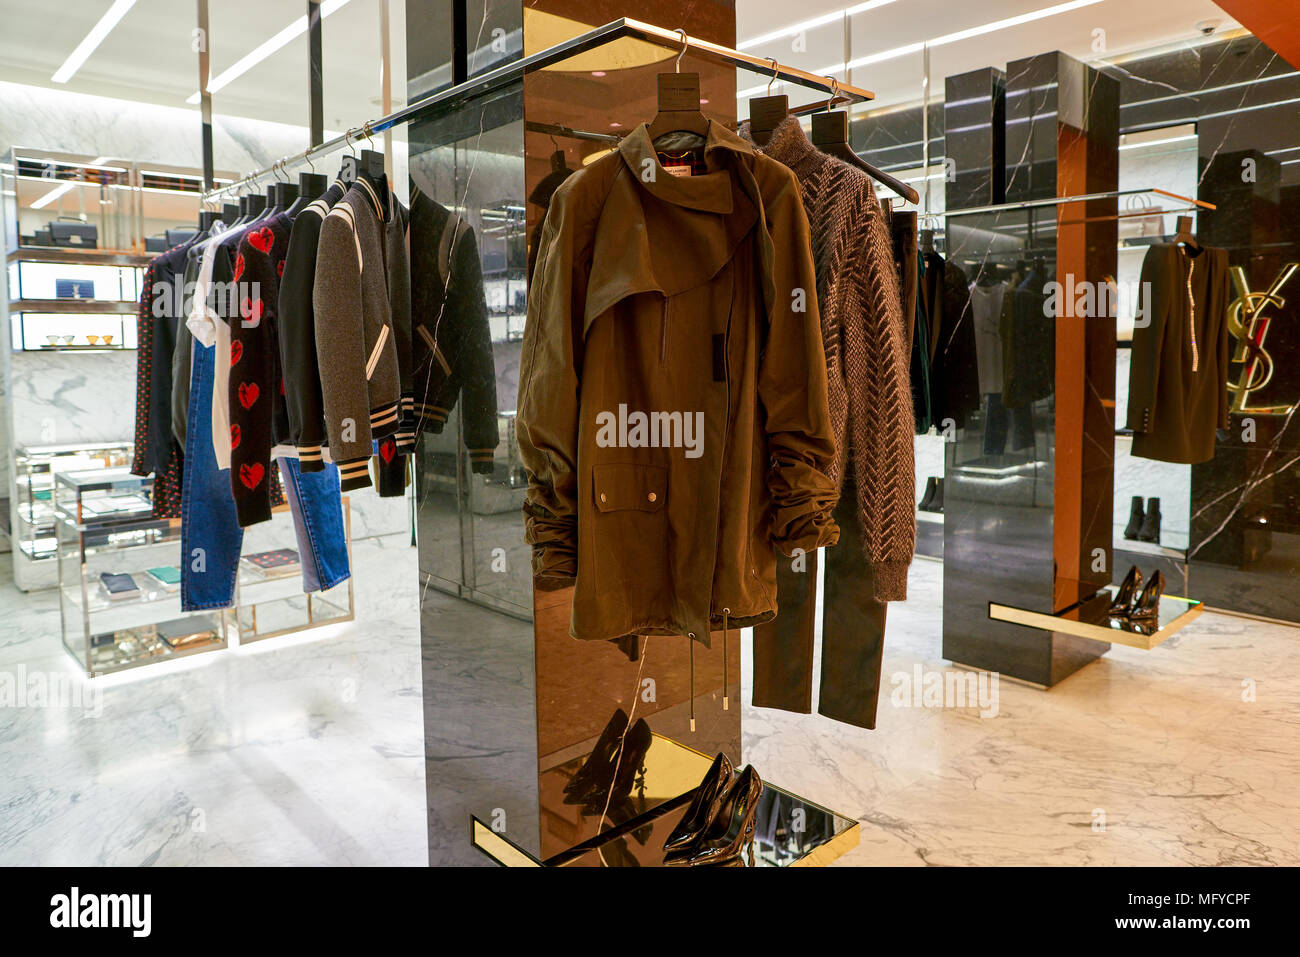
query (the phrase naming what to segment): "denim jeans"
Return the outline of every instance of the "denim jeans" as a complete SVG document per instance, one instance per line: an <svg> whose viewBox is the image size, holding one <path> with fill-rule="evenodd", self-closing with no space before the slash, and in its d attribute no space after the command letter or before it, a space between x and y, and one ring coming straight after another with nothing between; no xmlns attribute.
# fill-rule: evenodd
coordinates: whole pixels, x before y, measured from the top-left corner
<svg viewBox="0 0 1300 957"><path fill-rule="evenodd" d="M183 611L223 608L233 605L236 579L243 539L229 482L229 472L218 469L213 447L210 412L215 369L215 347L205 347L193 339L193 345L182 492L181 565L181 602Z"/></svg>
<svg viewBox="0 0 1300 957"><path fill-rule="evenodd" d="M337 466L327 462L324 471L303 472L296 458L286 457L279 460L284 489L292 514L301 562L304 592L332 589L350 576L349 559L342 512L340 481Z"/></svg>
<svg viewBox="0 0 1300 957"><path fill-rule="evenodd" d="M218 469L212 443L210 410L215 368L215 349L194 342L182 496L182 555L181 598L183 611L223 608L232 606L243 539L231 491L228 470ZM350 573L337 468L331 463L322 472L302 473L296 459L281 459L280 463L286 496L291 509L302 569L305 592L332 588L347 579Z"/></svg>

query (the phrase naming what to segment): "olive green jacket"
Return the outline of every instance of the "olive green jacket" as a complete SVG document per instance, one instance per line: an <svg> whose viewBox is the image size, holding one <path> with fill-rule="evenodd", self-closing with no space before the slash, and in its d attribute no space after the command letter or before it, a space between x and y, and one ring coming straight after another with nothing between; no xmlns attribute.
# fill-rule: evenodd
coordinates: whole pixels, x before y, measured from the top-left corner
<svg viewBox="0 0 1300 957"><path fill-rule="evenodd" d="M630 133L617 150L570 177L552 198L529 299L518 403L517 434L530 485L524 511L538 587L575 586L570 634L578 639L606 639L631 634L686 634L707 644L710 628L747 626L774 618L776 612L775 553L835 544L839 533L831 515L837 491L827 474L835 455L809 230L794 174L714 121L705 142L706 174L673 177L660 165L644 124Z"/></svg>

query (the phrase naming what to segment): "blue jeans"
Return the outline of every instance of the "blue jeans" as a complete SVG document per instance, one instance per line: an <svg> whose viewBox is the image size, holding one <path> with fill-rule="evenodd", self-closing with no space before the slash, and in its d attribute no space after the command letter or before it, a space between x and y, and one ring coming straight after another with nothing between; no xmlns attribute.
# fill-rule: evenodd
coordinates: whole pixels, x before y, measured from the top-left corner
<svg viewBox="0 0 1300 957"><path fill-rule="evenodd" d="M194 344L182 489L181 570L181 599L183 611L226 608L233 604L243 537L232 496L228 470L218 469L212 444L210 407L215 369L215 348ZM305 592L332 588L348 578L350 573L343 521L339 474L333 463L320 472L302 473L296 459L281 459L280 463L286 495L291 509L302 568Z"/></svg>
<svg viewBox="0 0 1300 957"><path fill-rule="evenodd" d="M229 472L218 468L214 452L211 425L211 408L215 368L215 347L205 347L192 340L193 348L182 494L181 561L181 602L183 611L223 608L232 606L243 538L229 482Z"/></svg>
<svg viewBox="0 0 1300 957"><path fill-rule="evenodd" d="M292 514L301 562L304 592L310 592L330 589L346 580L350 575L349 560L342 511L339 471L333 463L327 463L324 471L302 472L297 458L287 457L279 460L284 489Z"/></svg>

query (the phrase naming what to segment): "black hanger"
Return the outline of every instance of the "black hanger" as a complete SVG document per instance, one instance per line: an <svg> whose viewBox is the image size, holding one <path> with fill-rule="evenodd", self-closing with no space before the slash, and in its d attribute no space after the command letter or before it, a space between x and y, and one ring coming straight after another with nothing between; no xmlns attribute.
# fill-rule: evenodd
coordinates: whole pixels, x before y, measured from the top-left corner
<svg viewBox="0 0 1300 957"><path fill-rule="evenodd" d="M239 218L241 210L238 203L224 203L222 207L221 218L227 226L231 225Z"/></svg>
<svg viewBox="0 0 1300 957"><path fill-rule="evenodd" d="M773 71L773 75L769 82L766 96L752 98L749 102L749 115L750 133L754 142L762 147L770 141L771 132L789 115L789 104L787 95L772 95L770 91L776 76L778 65L775 59L769 58Z"/></svg>
<svg viewBox="0 0 1300 957"><path fill-rule="evenodd" d="M934 252L934 229L920 229L918 236L918 246L922 252Z"/></svg>
<svg viewBox="0 0 1300 957"><path fill-rule="evenodd" d="M205 210L201 210L199 214L198 227L200 234L207 234L211 229L214 223L219 217L217 211Z"/></svg>
<svg viewBox="0 0 1300 957"><path fill-rule="evenodd" d="M886 186L915 205L919 203L919 195L915 189L863 160L857 154L848 143L848 114L844 111L831 111L812 115L812 142L821 151L858 168L880 183Z"/></svg>
<svg viewBox="0 0 1300 957"><path fill-rule="evenodd" d="M323 174L303 172L299 174L297 197L286 211L290 216L295 216L306 206L323 195L328 189L328 178Z"/></svg>
<svg viewBox="0 0 1300 957"><path fill-rule="evenodd" d="M647 132L652 142L667 133L682 132L693 133L703 138L708 135L709 121L700 110L700 78L698 73L680 73L681 61L690 45L685 31L679 28L683 44L675 62L675 71L671 73L662 73L657 76L658 114L648 125Z"/></svg>

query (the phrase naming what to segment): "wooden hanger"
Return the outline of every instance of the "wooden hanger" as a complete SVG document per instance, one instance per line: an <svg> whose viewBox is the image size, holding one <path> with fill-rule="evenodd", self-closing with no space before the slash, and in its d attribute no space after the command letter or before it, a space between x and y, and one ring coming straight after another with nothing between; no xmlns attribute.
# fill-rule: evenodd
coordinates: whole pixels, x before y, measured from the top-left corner
<svg viewBox="0 0 1300 957"><path fill-rule="evenodd" d="M865 172L878 182L894 191L914 205L919 204L919 194L915 189L896 178L861 159L848 143L848 113L844 111L831 111L812 114L812 142L820 151L839 159ZM832 76L832 102L838 93L838 83Z"/></svg>
<svg viewBox="0 0 1300 957"><path fill-rule="evenodd" d="M769 82L765 96L752 98L749 103L750 134L756 144L763 146L770 142L771 133L789 114L789 104L787 95L771 95L771 88L776 76L778 65L774 58L769 58L773 71L773 75Z"/></svg>
<svg viewBox="0 0 1300 957"><path fill-rule="evenodd" d="M1174 245L1188 245L1194 252L1199 252L1201 247L1192 229L1193 220L1192 216L1178 216L1176 223L1176 234L1174 238Z"/></svg>
<svg viewBox="0 0 1300 957"><path fill-rule="evenodd" d="M682 37L683 44L675 63L675 72L658 74L658 113L646 130L652 142L665 134L675 132L687 132L707 137L709 121L700 110L700 78L698 73L680 73L681 61L687 51L689 45L686 31L678 29Z"/></svg>

